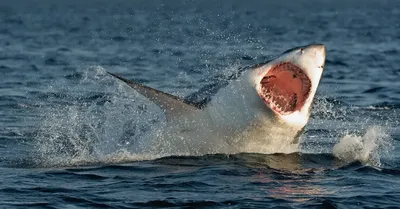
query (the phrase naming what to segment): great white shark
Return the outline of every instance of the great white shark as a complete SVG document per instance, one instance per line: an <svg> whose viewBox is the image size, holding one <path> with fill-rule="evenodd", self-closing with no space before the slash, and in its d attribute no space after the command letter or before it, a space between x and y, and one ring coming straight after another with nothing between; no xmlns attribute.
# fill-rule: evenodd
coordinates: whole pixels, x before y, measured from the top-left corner
<svg viewBox="0 0 400 209"><path fill-rule="evenodd" d="M286 147L297 147L299 143L299 137L308 121L312 104L324 69L326 54L326 47L320 43L290 49L275 58L266 62L242 69L236 74L224 85L211 85L201 89L199 93L185 98L181 98L152 88L112 73L109 73L131 87L157 105L164 111L167 121L162 136L155 137L146 143L156 152L167 154L202 154L224 152L232 153L241 152L259 152L263 153L284 152Z"/></svg>

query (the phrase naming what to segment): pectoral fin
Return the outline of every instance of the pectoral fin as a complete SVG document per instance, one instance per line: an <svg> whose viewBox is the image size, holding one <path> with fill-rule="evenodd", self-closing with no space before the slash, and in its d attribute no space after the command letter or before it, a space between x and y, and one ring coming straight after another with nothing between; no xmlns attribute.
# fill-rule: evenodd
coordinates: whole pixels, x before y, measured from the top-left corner
<svg viewBox="0 0 400 209"><path fill-rule="evenodd" d="M164 110L165 113L168 120L200 109L196 106L196 104L192 104L178 97L149 87L131 80L126 79L120 76L107 72L111 75L115 77L124 82L131 87L150 100Z"/></svg>

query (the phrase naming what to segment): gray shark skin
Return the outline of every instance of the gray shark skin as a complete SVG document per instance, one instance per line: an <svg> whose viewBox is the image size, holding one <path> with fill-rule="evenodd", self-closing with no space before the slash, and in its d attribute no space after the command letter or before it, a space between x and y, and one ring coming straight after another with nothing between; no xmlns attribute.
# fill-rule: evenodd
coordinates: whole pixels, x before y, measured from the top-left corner
<svg viewBox="0 0 400 209"><path fill-rule="evenodd" d="M326 47L321 44L313 44L288 50L270 61L253 66L242 71L225 85L220 88L213 88L219 85L203 89L201 99L197 98L197 102L191 101L191 97L181 98L146 86L137 82L109 73L131 87L157 105L163 110L167 118L166 127L162 139L150 139L149 145L161 153L188 154L193 155L215 153L259 152L264 153L287 152L296 151L298 144L298 139L309 119L311 106L324 69L326 54ZM174 152L177 147L181 147L178 153Z"/></svg>

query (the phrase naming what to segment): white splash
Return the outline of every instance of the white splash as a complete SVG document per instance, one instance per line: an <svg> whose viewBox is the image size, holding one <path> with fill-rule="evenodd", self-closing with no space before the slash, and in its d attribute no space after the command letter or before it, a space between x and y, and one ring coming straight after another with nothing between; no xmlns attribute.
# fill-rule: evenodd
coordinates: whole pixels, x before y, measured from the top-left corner
<svg viewBox="0 0 400 209"><path fill-rule="evenodd" d="M393 149L392 144L392 139L385 129L381 127L377 126L373 126L368 128L366 132L363 136L347 135L340 139L339 143L334 146L333 151L334 156L342 160L347 162L351 162L358 161L366 165L369 165L377 167L381 167L381 160L382 156L389 153Z"/></svg>
<svg viewBox="0 0 400 209"><path fill-rule="evenodd" d="M38 127L32 159L34 164L38 166L67 166L130 161L151 159L158 156L148 156L139 152L141 147L139 139L145 138L147 133L162 115L157 111L156 106L150 104L129 88L109 77L102 67L92 67L85 70L79 82L73 81L59 81L49 88L49 98L40 107L39 112L43 118ZM51 102L52 93L62 95Z"/></svg>

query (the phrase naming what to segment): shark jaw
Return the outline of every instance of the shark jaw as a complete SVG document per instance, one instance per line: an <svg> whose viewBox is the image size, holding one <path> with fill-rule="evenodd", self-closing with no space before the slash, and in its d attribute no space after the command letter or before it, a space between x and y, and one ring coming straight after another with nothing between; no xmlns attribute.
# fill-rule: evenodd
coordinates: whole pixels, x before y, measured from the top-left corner
<svg viewBox="0 0 400 209"><path fill-rule="evenodd" d="M275 59L263 65L257 67L252 74L254 84L259 96L264 102L268 109L271 109L277 118L288 125L296 127L304 127L308 120L312 103L323 72L326 55L326 49L324 45L319 44L315 44L296 48L286 51Z"/></svg>
<svg viewBox="0 0 400 209"><path fill-rule="evenodd" d="M307 75L303 73L302 69L293 64L289 62L284 62L276 65L272 67L269 71L262 79L260 83L261 87L261 92L258 92L260 96L269 107L278 114L287 115L300 110L304 105L310 94L311 88L311 82Z"/></svg>

